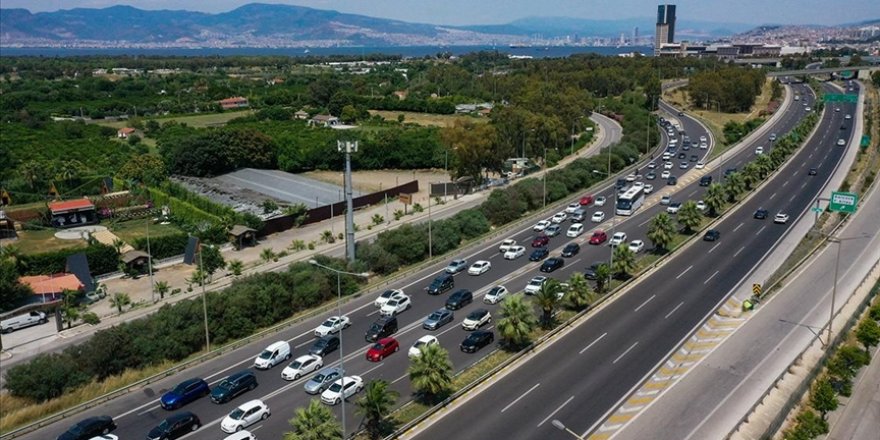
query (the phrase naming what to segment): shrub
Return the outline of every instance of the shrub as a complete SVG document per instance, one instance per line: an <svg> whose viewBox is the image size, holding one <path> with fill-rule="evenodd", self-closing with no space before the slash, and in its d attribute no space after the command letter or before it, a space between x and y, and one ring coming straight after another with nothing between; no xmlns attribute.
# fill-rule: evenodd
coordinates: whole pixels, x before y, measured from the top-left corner
<svg viewBox="0 0 880 440"><path fill-rule="evenodd" d="M93 276L109 273L117 271L119 261L117 252L114 247L95 242L90 244L84 249L69 249L37 254L24 254L17 259L18 269L22 275L37 275L41 274L48 275L65 271L67 259L71 254L84 253L88 261L90 272Z"/></svg>

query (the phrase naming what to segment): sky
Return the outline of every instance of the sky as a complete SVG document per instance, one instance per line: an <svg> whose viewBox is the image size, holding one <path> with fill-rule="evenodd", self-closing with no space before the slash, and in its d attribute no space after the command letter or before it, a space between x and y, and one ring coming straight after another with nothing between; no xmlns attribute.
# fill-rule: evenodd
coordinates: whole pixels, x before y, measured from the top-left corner
<svg viewBox="0 0 880 440"><path fill-rule="evenodd" d="M52 11L77 7L100 8L123 4L145 9L182 9L214 13L228 11L245 4L257 2L291 4L412 22L451 25L502 24L526 17L566 17L596 19L615 19L655 17L658 2L642 0L558 0L551 2L528 0L261 0L38 0L2 0L2 8L24 8L33 12ZM679 0L674 2L677 6L678 19L726 23L761 24L809 24L832 25L880 18L880 0Z"/></svg>

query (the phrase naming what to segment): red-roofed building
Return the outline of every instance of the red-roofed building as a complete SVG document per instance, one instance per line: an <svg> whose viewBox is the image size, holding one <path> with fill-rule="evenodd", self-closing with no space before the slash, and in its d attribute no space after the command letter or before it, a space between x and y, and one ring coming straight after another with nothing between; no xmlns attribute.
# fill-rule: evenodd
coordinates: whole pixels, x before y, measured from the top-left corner
<svg viewBox="0 0 880 440"><path fill-rule="evenodd" d="M52 226L60 228L66 228L98 223L98 218L95 206L92 202L87 199L79 199L56 202L51 202L47 205L50 211Z"/></svg>
<svg viewBox="0 0 880 440"><path fill-rule="evenodd" d="M136 129L131 127L124 127L117 130L117 137L120 138L124 139L135 133Z"/></svg>
<svg viewBox="0 0 880 440"><path fill-rule="evenodd" d="M249 107L249 103L247 98L243 97L232 97L230 98L223 99L218 102L224 110L228 109L241 108L245 108Z"/></svg>
<svg viewBox="0 0 880 440"><path fill-rule="evenodd" d="M82 291L85 287L74 274L61 273L61 274L50 275L23 276L19 279L20 283L30 286L34 293L35 302L45 303L62 299L62 294L64 290Z"/></svg>

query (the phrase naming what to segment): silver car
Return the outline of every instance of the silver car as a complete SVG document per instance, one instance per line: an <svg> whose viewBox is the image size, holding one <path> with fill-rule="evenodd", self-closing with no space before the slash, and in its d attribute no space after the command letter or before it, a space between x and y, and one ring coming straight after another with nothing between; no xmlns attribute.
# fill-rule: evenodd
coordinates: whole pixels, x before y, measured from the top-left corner
<svg viewBox="0 0 880 440"><path fill-rule="evenodd" d="M304 384L305 391L309 394L319 394L329 387L331 383L341 378L343 373L341 369L342 368L335 367L331 368L326 368L321 371Z"/></svg>
<svg viewBox="0 0 880 440"><path fill-rule="evenodd" d="M442 308L435 311L426 318L423 323L423 328L427 330L435 330L446 324L451 323L454 319L454 313L446 308Z"/></svg>

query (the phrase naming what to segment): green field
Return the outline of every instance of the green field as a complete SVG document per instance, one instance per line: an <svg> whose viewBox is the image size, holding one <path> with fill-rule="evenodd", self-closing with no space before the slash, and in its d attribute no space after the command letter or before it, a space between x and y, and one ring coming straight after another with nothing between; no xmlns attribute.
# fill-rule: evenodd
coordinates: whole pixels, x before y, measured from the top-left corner
<svg viewBox="0 0 880 440"><path fill-rule="evenodd" d="M200 114L188 116L179 116L163 118L149 118L155 120L160 123L164 123L174 121L187 124L192 127L200 128L217 126L226 124L229 120L254 114L253 110L243 110L231 112L204 114ZM97 124L116 128L121 128L127 126L130 122L124 121L100 122Z"/></svg>
<svg viewBox="0 0 880 440"><path fill-rule="evenodd" d="M460 115L448 115L423 113L400 111L390 111L370 110L370 115L379 115L389 121L396 121L399 115L404 115L404 123L413 123L425 126L450 127L457 120L469 121L476 123L485 123L489 121L489 118L481 117L476 117Z"/></svg>
<svg viewBox="0 0 880 440"><path fill-rule="evenodd" d="M148 221L152 222L152 219L139 219L135 220L129 220L114 224L104 221L102 225L107 226L110 231L127 243L131 244L135 240L146 236ZM182 231L173 225L165 225L150 223L149 228L150 237L156 237L180 233Z"/></svg>
<svg viewBox="0 0 880 440"><path fill-rule="evenodd" d="M46 229L44 230L25 230L19 232L19 238L14 244L25 254L34 254L48 252L52 252L64 249L77 248L85 248L86 244L85 240L63 240L54 237L55 229Z"/></svg>

